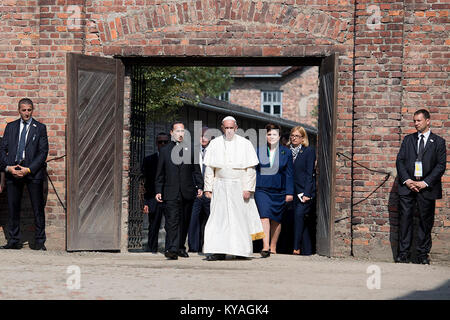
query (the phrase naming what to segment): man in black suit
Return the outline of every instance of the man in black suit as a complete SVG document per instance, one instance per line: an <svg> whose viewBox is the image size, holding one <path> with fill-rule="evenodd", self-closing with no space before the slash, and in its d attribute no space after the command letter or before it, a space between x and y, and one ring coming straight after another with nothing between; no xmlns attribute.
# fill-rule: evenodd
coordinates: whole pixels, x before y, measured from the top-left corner
<svg viewBox="0 0 450 320"><path fill-rule="evenodd" d="M169 143L169 135L162 132L157 135L156 142L158 151L144 158L141 170L145 178L144 183L145 194L144 195L144 204L143 213L148 215L149 224L148 229L148 252L156 253L158 249L158 240L159 230L164 209L164 204L156 201L155 196L156 195L155 188L155 180L158 161L161 148Z"/></svg>
<svg viewBox="0 0 450 320"><path fill-rule="evenodd" d="M194 163L194 155L192 149L189 144L184 143L184 124L180 122L175 122L170 132L172 139L170 143L161 149L158 162L155 183L156 200L160 203L164 201L166 205L165 210L166 248L165 256L169 259L175 260L179 257L188 257L185 247L185 244L193 202L196 196L202 197L203 181L199 165Z"/></svg>
<svg viewBox="0 0 450 320"><path fill-rule="evenodd" d="M398 194L400 199L399 206L399 252L395 262L404 263L409 262L409 250L411 245L413 228L413 217L415 204L417 203L419 214L419 222L417 238L417 246L418 258L417 263L426 264L430 263L428 255L432 247L431 234L434 221L435 205L436 199L442 198L442 187L441 178L446 168L446 141L430 131L430 114L426 109L415 111L413 119L417 132L406 136L403 141L397 157L396 164L399 180Z"/></svg>
<svg viewBox="0 0 450 320"><path fill-rule="evenodd" d="M38 250L46 250L44 243L46 242L45 227L45 221L43 183L46 176L45 172L46 160L48 153L48 142L46 126L32 118L33 108L33 103L30 99L24 98L19 101L18 108L20 119L7 124L1 144L0 149L0 157L5 165L8 205L8 243L0 248L5 249L20 249L20 211L24 185L26 185L29 192L35 220L35 245L33 249Z"/></svg>

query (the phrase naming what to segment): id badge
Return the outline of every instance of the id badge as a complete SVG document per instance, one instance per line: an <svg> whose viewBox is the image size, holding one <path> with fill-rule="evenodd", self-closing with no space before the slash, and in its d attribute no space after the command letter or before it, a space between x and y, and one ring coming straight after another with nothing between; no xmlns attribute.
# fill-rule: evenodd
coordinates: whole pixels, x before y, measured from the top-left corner
<svg viewBox="0 0 450 320"><path fill-rule="evenodd" d="M421 177L423 176L422 165L422 161L416 161L415 164L415 169L414 176L417 177Z"/></svg>

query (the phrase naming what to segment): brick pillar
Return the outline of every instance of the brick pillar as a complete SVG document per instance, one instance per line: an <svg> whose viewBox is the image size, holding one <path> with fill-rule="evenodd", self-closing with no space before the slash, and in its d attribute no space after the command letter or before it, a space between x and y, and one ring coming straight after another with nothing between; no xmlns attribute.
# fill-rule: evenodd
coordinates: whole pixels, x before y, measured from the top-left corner
<svg viewBox="0 0 450 320"><path fill-rule="evenodd" d="M394 203L397 196L394 180L395 176L395 160L400 144L400 134L402 99L403 27L404 15L403 1L382 1L374 5L364 0L356 2L355 61L354 134L353 159L370 169L391 173L390 179L366 200L356 205L356 203L368 197L384 180L385 174L372 172L355 164L353 166L353 230L353 255L358 256L384 258L388 259L392 258L391 246L396 247L396 233L395 224L397 214L390 204Z"/></svg>

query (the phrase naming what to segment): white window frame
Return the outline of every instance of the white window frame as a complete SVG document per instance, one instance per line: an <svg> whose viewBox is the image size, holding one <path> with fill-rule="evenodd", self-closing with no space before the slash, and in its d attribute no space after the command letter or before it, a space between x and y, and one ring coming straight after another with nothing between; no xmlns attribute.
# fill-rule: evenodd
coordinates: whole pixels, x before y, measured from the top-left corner
<svg viewBox="0 0 450 320"><path fill-rule="evenodd" d="M217 96L217 99L223 101L230 102L230 90L226 91L222 93ZM227 97L227 99L223 99L223 97Z"/></svg>
<svg viewBox="0 0 450 320"><path fill-rule="evenodd" d="M281 117L282 116L283 108L283 99L282 95L283 91L279 90L262 90L261 93L261 112ZM274 114L274 105L279 105L280 107L280 114ZM264 110L264 106L268 106L266 105L270 106L270 113L265 112ZM265 93L267 97L270 93L270 99L271 101L265 101L264 96ZM273 97L277 98L277 100L279 96L279 101L274 101ZM270 100L268 98L266 100Z"/></svg>

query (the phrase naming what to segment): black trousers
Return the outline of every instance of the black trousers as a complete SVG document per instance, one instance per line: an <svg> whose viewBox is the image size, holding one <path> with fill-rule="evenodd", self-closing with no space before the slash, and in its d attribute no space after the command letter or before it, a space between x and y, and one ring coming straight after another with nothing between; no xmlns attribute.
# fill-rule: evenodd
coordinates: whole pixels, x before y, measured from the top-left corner
<svg viewBox="0 0 450 320"><path fill-rule="evenodd" d="M165 200L166 207L165 208L165 219L166 241L165 250L172 252L178 252L181 250L186 250L185 244L189 226L193 203L194 199L184 199L180 194L177 200Z"/></svg>
<svg viewBox="0 0 450 320"><path fill-rule="evenodd" d="M297 196L294 200L294 241L293 250L300 250L302 255L312 255L312 246L311 239L308 228L306 222L305 215L309 213L311 209L312 200L308 201L304 203L300 202Z"/></svg>
<svg viewBox="0 0 450 320"><path fill-rule="evenodd" d="M419 257L425 257L430 251L432 246L431 233L434 222L435 208L435 199L432 200L424 198L421 192L417 193L414 192L405 196L400 195L399 220L399 254L404 255L409 253L412 241L413 233L413 221L415 204L417 203L419 214L419 221L417 239L417 251Z"/></svg>
<svg viewBox="0 0 450 320"><path fill-rule="evenodd" d="M35 231L35 244L42 244L46 241L45 226L44 196L43 187L43 180L37 180L15 179L7 181L8 214L8 243L19 243L20 239L20 212L24 186L26 185L28 190L34 215Z"/></svg>
<svg viewBox="0 0 450 320"><path fill-rule="evenodd" d="M148 231L148 251L155 253L158 251L158 243L159 229L160 227L165 205L165 203L156 203L153 209L148 215L149 222ZM156 202L156 199L151 199L153 200Z"/></svg>
<svg viewBox="0 0 450 320"><path fill-rule="evenodd" d="M201 252L203 247L204 237L204 231L210 212L210 204L211 200L204 195L201 196L203 197L194 199L188 234L188 241L189 251L194 252Z"/></svg>

